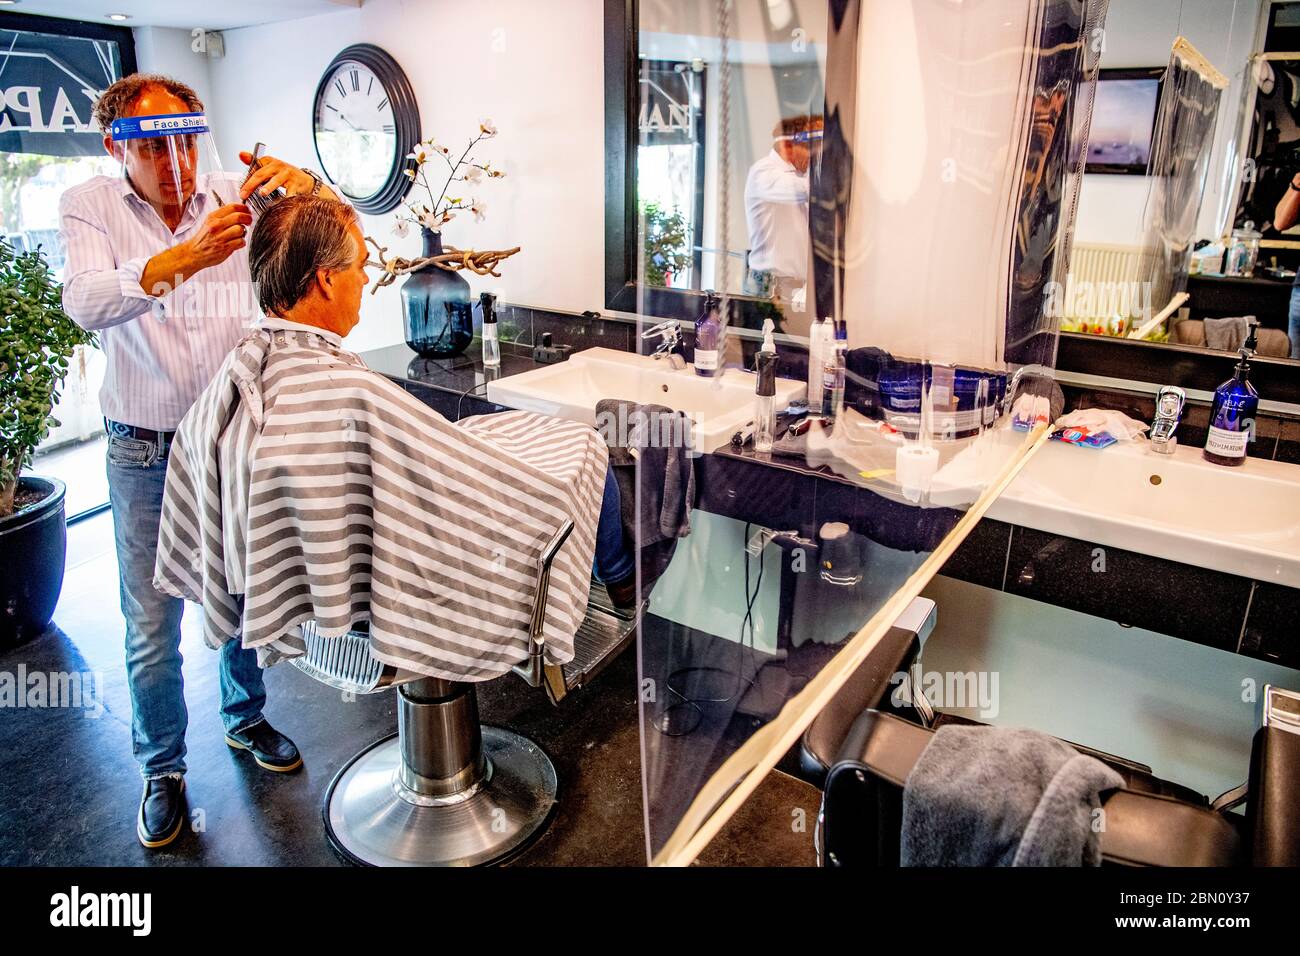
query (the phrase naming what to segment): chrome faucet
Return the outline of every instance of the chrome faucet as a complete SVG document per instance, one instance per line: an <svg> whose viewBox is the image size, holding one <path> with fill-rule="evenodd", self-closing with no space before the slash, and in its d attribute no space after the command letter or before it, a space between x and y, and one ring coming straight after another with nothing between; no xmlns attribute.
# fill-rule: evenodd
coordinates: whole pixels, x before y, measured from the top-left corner
<svg viewBox="0 0 1300 956"><path fill-rule="evenodd" d="M669 320L656 325L642 333L641 338L646 340L656 338L660 340L652 355L655 360L667 357L672 368L678 370L684 369L687 363L680 351L681 345L681 332L679 324L674 320Z"/></svg>
<svg viewBox="0 0 1300 956"><path fill-rule="evenodd" d="M1184 390L1174 386L1163 386L1159 391L1156 402L1156 411L1150 434L1151 451L1168 455L1172 455L1178 442L1174 434L1179 423L1186 399Z"/></svg>

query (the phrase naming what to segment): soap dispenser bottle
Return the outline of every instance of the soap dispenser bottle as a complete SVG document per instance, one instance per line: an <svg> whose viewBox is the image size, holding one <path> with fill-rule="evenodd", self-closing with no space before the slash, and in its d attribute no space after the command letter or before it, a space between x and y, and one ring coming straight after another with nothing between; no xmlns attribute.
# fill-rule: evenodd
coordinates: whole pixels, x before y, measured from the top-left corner
<svg viewBox="0 0 1300 956"><path fill-rule="evenodd" d="M500 346L498 336L498 325L495 310L496 295L484 292L480 296L480 301L482 312L482 363L485 368L495 368L500 366L501 362Z"/></svg>
<svg viewBox="0 0 1300 956"><path fill-rule="evenodd" d="M704 309L695 324L694 360L693 365L697 375L707 377L718 377L721 373L721 351L723 331L719 306L719 296L710 289L706 294Z"/></svg>
<svg viewBox="0 0 1300 956"><path fill-rule="evenodd" d="M778 359L773 338L774 325L771 319L765 319L763 329L764 336L762 345L756 357L756 401L754 427L754 451L761 453L771 453L775 435L775 382Z"/></svg>
<svg viewBox="0 0 1300 956"><path fill-rule="evenodd" d="M1248 442L1252 440L1259 399L1256 391L1249 381L1249 358L1255 354L1257 343L1257 324L1252 321L1246 341L1239 350L1240 358L1232 377L1216 389L1212 405L1204 456L1209 462L1229 466L1241 466L1246 461Z"/></svg>

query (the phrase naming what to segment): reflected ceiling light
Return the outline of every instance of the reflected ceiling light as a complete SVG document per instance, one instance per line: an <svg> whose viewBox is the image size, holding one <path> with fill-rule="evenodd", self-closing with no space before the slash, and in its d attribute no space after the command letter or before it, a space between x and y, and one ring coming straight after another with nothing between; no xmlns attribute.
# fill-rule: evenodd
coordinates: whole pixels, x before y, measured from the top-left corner
<svg viewBox="0 0 1300 956"><path fill-rule="evenodd" d="M106 15L110 20L117 21L124 21L130 19L130 15L121 13L111 13Z"/></svg>

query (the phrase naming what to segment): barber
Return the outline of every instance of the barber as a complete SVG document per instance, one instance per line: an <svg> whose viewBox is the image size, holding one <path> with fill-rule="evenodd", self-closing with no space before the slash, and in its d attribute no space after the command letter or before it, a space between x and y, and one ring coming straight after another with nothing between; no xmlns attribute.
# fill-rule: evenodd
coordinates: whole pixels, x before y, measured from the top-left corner
<svg viewBox="0 0 1300 956"><path fill-rule="evenodd" d="M809 167L823 136L823 117L806 115L782 119L774 128L772 149L752 165L747 176L744 197L750 246L744 288L746 294L768 298L788 307L796 289L805 285L811 246L809 230Z"/></svg>
<svg viewBox="0 0 1300 956"><path fill-rule="evenodd" d="M313 174L266 156L245 184L241 174L199 171L199 149L212 146L205 126L182 135L147 132L149 121L124 122L139 137L114 141L112 123L134 117L170 117L197 124L204 105L191 87L163 75L132 74L108 86L93 107L106 151L122 164L122 177L97 176L64 192L60 205L60 231L66 259L63 306L76 323L98 334L108 365L100 398L108 434L107 469L126 636L126 669L133 710L131 746L145 781L135 826L140 843L151 848L167 845L181 833L185 816L185 736L187 721L180 648L183 602L154 589L155 558L169 443L179 422L258 313L249 274L245 236L253 218L244 202L254 189L339 198ZM296 746L264 719L265 689L256 654L235 640L222 645L219 667L220 709L227 744L269 771L290 772L303 764Z"/></svg>

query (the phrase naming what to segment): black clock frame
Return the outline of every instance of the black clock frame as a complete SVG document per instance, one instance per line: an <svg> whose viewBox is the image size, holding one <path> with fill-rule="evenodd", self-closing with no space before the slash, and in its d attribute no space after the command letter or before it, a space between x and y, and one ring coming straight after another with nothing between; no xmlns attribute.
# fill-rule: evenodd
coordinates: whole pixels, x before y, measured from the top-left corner
<svg viewBox="0 0 1300 956"><path fill-rule="evenodd" d="M343 62L357 62L372 71L384 87L393 108L398 158L383 185L372 195L365 197L347 197L358 211L370 214L382 214L393 209L400 203L412 184L412 180L404 173L407 168L415 169L414 161L407 158L419 140L421 130L418 106L411 84L398 63L387 51L373 44L363 43L350 46L339 52L326 68L313 96L312 140L323 174L328 174L316 143L316 119L321 98L334 71Z"/></svg>

